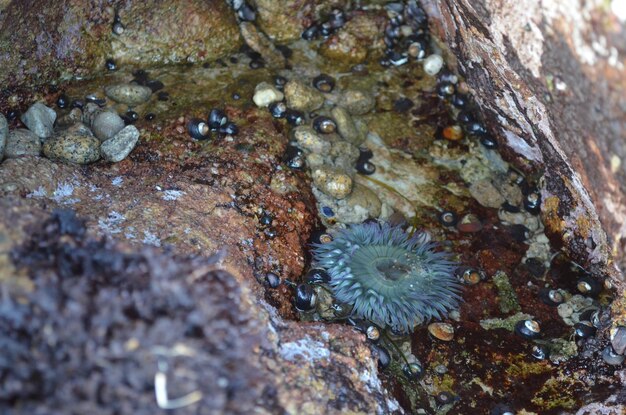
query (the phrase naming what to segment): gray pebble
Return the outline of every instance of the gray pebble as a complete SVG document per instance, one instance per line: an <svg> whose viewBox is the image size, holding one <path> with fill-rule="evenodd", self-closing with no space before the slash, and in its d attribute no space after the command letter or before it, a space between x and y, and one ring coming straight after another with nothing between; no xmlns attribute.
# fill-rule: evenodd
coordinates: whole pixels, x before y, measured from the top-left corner
<svg viewBox="0 0 626 415"><path fill-rule="evenodd" d="M41 139L31 131L26 129L16 129L9 132L4 155L7 159L11 158L15 158L23 156L39 156L41 151Z"/></svg>
<svg viewBox="0 0 626 415"><path fill-rule="evenodd" d="M339 101L339 105L347 109L352 115L363 115L374 109L375 101L372 95L362 90L356 89L349 89L344 91Z"/></svg>
<svg viewBox="0 0 626 415"><path fill-rule="evenodd" d="M360 132L349 113L345 108L337 106L333 109L331 113L337 125L338 132L343 138L349 142L358 146L365 140L365 135L360 134Z"/></svg>
<svg viewBox="0 0 626 415"><path fill-rule="evenodd" d="M326 166L321 166L313 170L312 175L315 186L323 193L336 199L344 199L352 192L353 182L351 177L342 170Z"/></svg>
<svg viewBox="0 0 626 415"><path fill-rule="evenodd" d="M147 101L150 97L153 91L148 87L135 84L127 84L120 84L108 86L105 89L106 96L117 102L126 104L132 107Z"/></svg>
<svg viewBox="0 0 626 415"><path fill-rule="evenodd" d="M56 112L52 109L40 103L34 103L21 117L21 121L25 124L27 128L40 138L45 139L51 136L53 132L53 126L57 116Z"/></svg>
<svg viewBox="0 0 626 415"><path fill-rule="evenodd" d="M93 136L88 127L83 124L79 123L65 130L60 132L44 143L43 150L44 154L50 159L79 164L89 164L97 161L100 157L100 143L98 139Z"/></svg>
<svg viewBox="0 0 626 415"><path fill-rule="evenodd" d="M0 114L0 161L2 160L4 153L6 145L8 134L9 132L8 127L8 123L6 119L3 114Z"/></svg>
<svg viewBox="0 0 626 415"><path fill-rule="evenodd" d="M297 80L291 80L284 86L284 94L288 107L292 109L308 112L318 109L324 104L325 100L324 96L317 90Z"/></svg>
<svg viewBox="0 0 626 415"><path fill-rule="evenodd" d="M135 147L139 138L139 131L134 125L128 125L111 138L103 142L100 148L102 156L106 160L112 162L118 162L126 158Z"/></svg>
<svg viewBox="0 0 626 415"><path fill-rule="evenodd" d="M122 118L118 114L111 111L102 111L96 115L91 125L92 133L102 142L108 140L119 132L124 128L125 124Z"/></svg>

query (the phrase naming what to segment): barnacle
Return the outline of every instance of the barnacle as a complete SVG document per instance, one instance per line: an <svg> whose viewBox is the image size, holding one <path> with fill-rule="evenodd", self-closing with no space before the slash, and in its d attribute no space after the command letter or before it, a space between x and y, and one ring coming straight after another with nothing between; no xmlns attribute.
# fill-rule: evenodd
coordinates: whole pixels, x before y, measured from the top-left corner
<svg viewBox="0 0 626 415"><path fill-rule="evenodd" d="M453 274L455 267L448 254L437 250L437 244L430 241L428 235L423 233L409 235L399 227L383 223L367 223L354 225L338 231L330 243L314 244L314 257L318 266L327 270L331 276L330 285L338 301L352 305L352 314L383 327L388 327L395 331L406 333L412 331L414 327L433 318L440 319L446 316L449 311L457 307L460 300L461 285Z"/></svg>

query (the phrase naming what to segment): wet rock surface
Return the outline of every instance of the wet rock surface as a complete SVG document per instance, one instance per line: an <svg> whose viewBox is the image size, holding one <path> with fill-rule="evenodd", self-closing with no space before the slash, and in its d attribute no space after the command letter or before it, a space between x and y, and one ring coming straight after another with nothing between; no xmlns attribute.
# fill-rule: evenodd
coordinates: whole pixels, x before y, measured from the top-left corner
<svg viewBox="0 0 626 415"><path fill-rule="evenodd" d="M47 82L74 75L86 75L104 70L105 59L114 58L118 63L137 65L164 63L198 62L215 59L239 48L241 41L235 18L226 2L210 2L187 0L171 5L153 1L139 3L119 2L109 7L102 4L86 6L82 0L67 0L61 4L54 1L39 2L37 7L18 1L2 2L0 21L0 64L4 69L0 75L0 83L6 87L0 95L0 102L5 103L11 93L20 89L23 93L33 86L43 86ZM119 36L112 32L116 11L125 29Z"/></svg>
<svg viewBox="0 0 626 415"><path fill-rule="evenodd" d="M104 159L110 162L119 162L126 158L135 147L139 139L139 132L135 126L130 125L125 127L112 137L103 142L100 147L100 153Z"/></svg>
<svg viewBox="0 0 626 415"><path fill-rule="evenodd" d="M54 110L40 103L35 103L22 115L21 120L31 132L32 132L41 139L45 139L51 136L53 131L53 126L57 116Z"/></svg>
<svg viewBox="0 0 626 415"><path fill-rule="evenodd" d="M38 156L41 152L41 145L40 138L29 130L25 129L15 129L9 133L4 154L5 158L14 158L22 156Z"/></svg>
<svg viewBox="0 0 626 415"><path fill-rule="evenodd" d="M1 300L0 325L13 328L12 334L2 339L4 353L0 368L5 385L0 393L0 408L8 409L3 402L20 401L18 411L42 413L58 410L75 412L87 408L93 414L107 414L113 409L124 412L154 413L154 392L169 398L194 396L177 411L181 413L270 413L285 412L315 414L322 408L326 412L357 411L362 413L387 412L397 405L382 393L375 368L369 365L369 349L361 344L359 336L341 329L302 328L274 316L254 299L246 285L221 266L219 257L205 258L173 257L147 247L130 253L126 247L104 239L88 239L84 223L70 210L58 210L41 225L31 224L33 235L13 251L16 269L36 287L26 291L14 286L10 290L26 299L18 304L6 296ZM333 390L316 389L303 379L320 375L345 384L362 383L362 387L347 390L339 403L332 399ZM329 348L332 337L344 338L342 348ZM215 382L205 382L207 372L215 376ZM166 385L159 385L157 376L166 376ZM32 359L35 343L37 360Z"/></svg>
<svg viewBox="0 0 626 415"><path fill-rule="evenodd" d="M624 228L622 220L625 211L623 169L611 170L611 158L623 156L623 150L624 122L611 122L613 115L623 103L623 57L611 61L609 52L603 53L591 50L590 43L574 41L585 33L593 37L602 35L589 19L579 16L583 9L594 10L595 5L575 2L576 8L567 8L556 1L545 7L524 8L507 2L485 8L474 7L467 2L444 2L438 5L433 2L429 5L441 18L439 27L445 39L450 41L461 71L467 78L482 108L495 117L505 117L508 121L493 127L512 158L519 161L518 165L543 172L546 185L542 190L544 205L542 213L548 229L580 263L599 275L613 275L616 284L623 288L621 272L616 269L611 258L611 251L616 248L617 258L624 258ZM604 30L609 39L615 40L606 50L614 52L624 37L624 29L611 23ZM506 23L512 14L527 16L527 28L510 34ZM605 100L590 104L584 97L609 97ZM574 21L579 22L574 32L561 29ZM547 22L555 30L548 35L542 20ZM502 84L503 90L489 88L495 82ZM591 105L597 105L598 111L588 111ZM626 264L617 259L623 271ZM480 27L477 37L473 27ZM581 144L580 136L587 137ZM611 20L607 14L602 19ZM564 240L560 235L569 235Z"/></svg>
<svg viewBox="0 0 626 415"><path fill-rule="evenodd" d="M145 86L134 84L119 84L106 87L105 92L107 96L117 102L125 104L131 107L142 103L148 100L152 93L151 89Z"/></svg>
<svg viewBox="0 0 626 415"><path fill-rule="evenodd" d="M616 291L577 283L590 276L560 250L563 237L547 239L545 228L571 229L571 216L552 198L529 208L529 195L546 187L536 160L525 161L504 145L497 124L525 120L481 114L500 148L466 131L451 135L463 114L450 105L460 97L442 98L452 74L423 62L380 62L385 27L397 5L353 11L327 36L285 44L270 42L278 36L300 38L294 27L326 24L335 6L306 2L271 18L285 26L273 29L264 11L238 29L249 29L248 46L227 59L201 65L131 68L132 50L143 51L152 36L139 39L137 21L155 34L161 5L130 24L127 20L141 5L119 7L118 14L126 32L115 35L105 17L102 29L118 43L134 37L118 68L94 79L64 84L42 98L52 107L63 92L72 98L101 97L105 87L133 82L159 90L132 108L108 100L84 105L83 122L90 127L104 108L115 110L141 131L141 139L124 161L75 166L36 156L5 160L0 166L0 282L11 306L34 318L21 326L42 344L43 362L50 361L44 341L52 339L42 323L39 304L50 305L58 332L79 338L81 330L105 346L96 351L69 342L67 350L108 363L95 381L91 373L47 394L15 397L29 410L36 405L72 405L80 410L90 404L105 413L113 401L121 411L155 411L154 377L163 361L159 341L177 356L167 354L169 398L200 392L203 403L176 410L182 413L258 412L263 413L489 413L501 407L522 413L573 413L582 406L619 409L623 386L622 356L613 354L625 344L611 329L626 324ZM375 345L364 322L345 321L345 310L322 285L304 285L315 298L312 311L297 312L294 286L309 278L311 241L321 241L346 224L387 220L411 231L423 229L461 264L464 304L440 324L449 329L437 332L420 325L410 337L385 332ZM513 16L521 34L528 32L519 22L520 11L491 22L493 4L454 5L426 3L431 25L461 25L461 36L484 35L481 25L489 23L488 33ZM282 90L287 79L311 88L305 113L279 119L250 99L261 82ZM500 91L480 76L509 76L521 66L500 73L488 54L470 66L475 75L455 82L453 89L476 97L481 106ZM206 120L209 109L218 107L239 128L239 134L223 134L216 129L200 141L190 138L187 126L190 119ZM8 371L14 396L28 389L19 383L33 374L38 385L47 385L30 362L20 358L19 373ZM238 359L253 381L238 389L238 375L213 357ZM184 33L192 32L200 9L223 6L189 1L175 5L191 10ZM538 321L540 336L535 341L522 338L515 327L523 320ZM76 122L80 109L59 108L58 132ZM57 207L75 210L86 226L75 225L49 213ZM334 117L339 130L328 134L314 130L314 117ZM321 72L334 78L333 91L320 94L313 81ZM562 307L545 302L544 288L556 289L564 297ZM111 298L110 313L85 311L84 303L100 304ZM130 366L135 374L125 385L134 403L125 400L119 384ZM598 333L581 337L573 331L585 319ZM83 276L96 261L107 272L91 280ZM571 243L569 248L596 255L595 238L590 245ZM323 56L330 45L349 48L330 61ZM71 359L50 369L53 376L77 366ZM204 60L204 42L182 60ZM58 305L58 292L78 303L76 310ZM148 304L136 313L118 307L145 299ZM560 78L552 77L552 99L564 91ZM362 49L368 58L359 65L345 65ZM359 135L346 130L346 116L336 108L345 108ZM420 379L405 371L403 358L419 369ZM444 64L453 70L457 63L444 47ZM314 95L323 97L313 114L307 107ZM531 154L521 141L514 141L516 154ZM527 122L542 130L546 124L529 114ZM586 229L585 214L578 212L575 226ZM25 110L30 103L13 99L10 105ZM14 345L20 357L25 341L21 336ZM205 385L206 374L216 374L217 382ZM436 45L428 62L440 61ZM72 323L62 327L58 313ZM561 152L542 149L558 159ZM410 37L407 25L397 30ZM295 140L295 131L310 133ZM10 128L20 127L18 114ZM207 288L225 294L212 297ZM101 334L99 323L113 336ZM436 12L446 6L453 14ZM228 311L210 319L222 307ZM391 336L400 353L385 338ZM553 172L569 177L570 170ZM206 393L216 398L205 404ZM124 296L130 289L138 298Z"/></svg>
<svg viewBox="0 0 626 415"><path fill-rule="evenodd" d="M43 146L43 152L45 156L53 160L58 160L71 163L82 164L89 164L97 161L100 157L100 142L84 124L79 123L65 130L58 133L45 142Z"/></svg>

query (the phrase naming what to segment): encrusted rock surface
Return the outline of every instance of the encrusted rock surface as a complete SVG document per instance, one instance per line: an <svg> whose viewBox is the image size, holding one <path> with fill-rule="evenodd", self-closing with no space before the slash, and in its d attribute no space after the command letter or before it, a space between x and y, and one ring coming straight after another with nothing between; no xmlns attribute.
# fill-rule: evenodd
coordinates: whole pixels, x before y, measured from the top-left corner
<svg viewBox="0 0 626 415"><path fill-rule="evenodd" d="M515 164L527 171L543 175L542 200L542 217L550 234L563 245L569 255L597 276L611 276L615 285L624 290L622 273L626 265L626 179L625 162L614 164L626 156L624 142L626 127L618 114L623 113L626 84L624 51L618 49L626 39L626 35L614 16L602 10L602 2L556 1L529 4L512 1L484 2L450 1L425 1L427 12L434 14L433 24L450 46L456 58L459 70L465 77L477 102L485 113L488 125Z"/></svg>
<svg viewBox="0 0 626 415"><path fill-rule="evenodd" d="M84 225L72 210L58 210L51 216L36 208L24 206L18 201L3 198L0 202L0 231L3 237L18 235L12 254L17 275L9 282L0 280L4 293L25 298L18 303L6 294L0 301L0 326L10 325L15 329L3 339L3 358L0 363L4 386L0 394L0 409L9 410L7 402L17 400L20 411L41 414L57 410L66 413L85 410L94 414L109 414L113 408L124 413L149 414L155 412L154 393L158 388L156 374L167 378L166 393L170 400L193 392L197 398L176 411L183 414L317 413L392 413L399 405L383 391L369 350L358 333L348 327L299 324L282 320L270 306L254 297L247 282L243 282L218 258L174 256L149 247L136 251L123 244L92 239L85 231Z"/></svg>
<svg viewBox="0 0 626 415"><path fill-rule="evenodd" d="M119 64L149 65L170 63L197 62L214 59L236 50L242 43L234 15L225 1L184 0L172 3L155 0L140 2L121 0L108 3L67 0L60 1L45 0L37 2L36 7L29 2L17 1L0 1L0 68L0 84L4 86L0 98L0 107L14 91L43 85L47 82L73 75L87 75L104 70L105 59L112 58ZM125 29L121 35L112 34L112 26L116 11Z"/></svg>

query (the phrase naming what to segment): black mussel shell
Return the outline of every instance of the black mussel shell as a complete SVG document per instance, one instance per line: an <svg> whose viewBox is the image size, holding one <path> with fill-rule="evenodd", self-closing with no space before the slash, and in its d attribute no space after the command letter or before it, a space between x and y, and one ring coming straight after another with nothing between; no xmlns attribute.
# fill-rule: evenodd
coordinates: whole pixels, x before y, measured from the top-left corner
<svg viewBox="0 0 626 415"><path fill-rule="evenodd" d="M316 295L314 290L312 286L308 284L302 283L304 284L299 284L296 288L295 305L296 309L304 312L312 310L315 306L316 302Z"/></svg>
<svg viewBox="0 0 626 415"><path fill-rule="evenodd" d="M189 134L195 139L200 140L205 140L210 139L210 129L208 125L203 119L193 118L188 122L187 126L187 130Z"/></svg>
<svg viewBox="0 0 626 415"><path fill-rule="evenodd" d="M335 79L328 75L324 74L321 74L313 79L312 83L315 88L322 92L327 93L331 92L334 88L336 83Z"/></svg>
<svg viewBox="0 0 626 415"><path fill-rule="evenodd" d="M374 174L376 170L376 166L372 163L369 161L357 161L356 168L356 169L359 174L366 175L370 175Z"/></svg>
<svg viewBox="0 0 626 415"><path fill-rule="evenodd" d="M272 116L272 117L280 119L281 118L285 118L287 111L287 107L285 103L283 102L272 102L268 107L269 110Z"/></svg>
<svg viewBox="0 0 626 415"><path fill-rule="evenodd" d="M239 129L237 125L233 122L227 122L227 123L219 128L219 133L229 135L237 135L239 131Z"/></svg>
<svg viewBox="0 0 626 415"><path fill-rule="evenodd" d="M208 125L211 131L216 131L221 127L225 125L229 121L223 110L215 108L210 111L208 118Z"/></svg>
<svg viewBox="0 0 626 415"><path fill-rule="evenodd" d="M531 340L539 338L541 332L540 328L539 323L533 320L521 320L516 323L515 328L515 333L524 338Z"/></svg>

